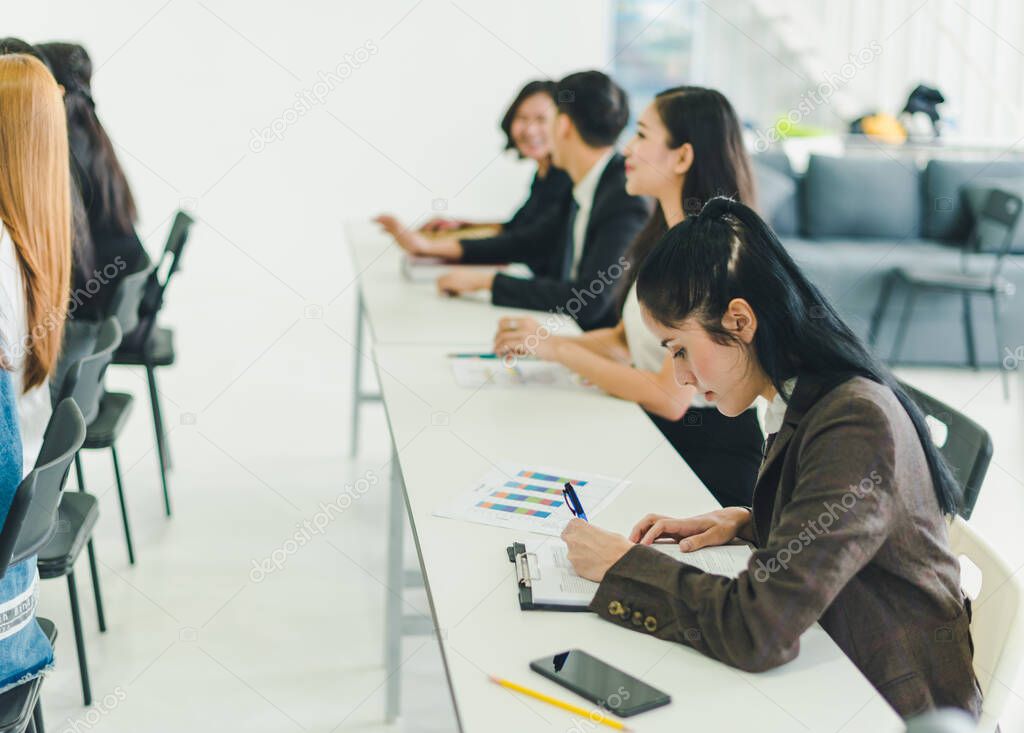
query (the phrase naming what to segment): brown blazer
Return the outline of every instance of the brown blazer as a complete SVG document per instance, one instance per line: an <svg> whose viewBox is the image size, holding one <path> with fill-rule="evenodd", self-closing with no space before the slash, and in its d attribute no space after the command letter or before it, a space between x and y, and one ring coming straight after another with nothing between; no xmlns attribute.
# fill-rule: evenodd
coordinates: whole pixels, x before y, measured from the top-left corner
<svg viewBox="0 0 1024 733"><path fill-rule="evenodd" d="M907 717L937 706L955 706L979 716L982 698L973 672L969 616L960 588L958 563L949 548L946 524L938 506L924 452L910 418L890 389L858 376L833 387L812 375L801 375L790 400L783 425L772 442L760 471L753 498L754 550L747 571L734 579L704 573L647 547L634 546L607 573L590 608L606 619L662 638L686 644L707 655L744 670L761 671L783 664L798 655L800 635L817 621L899 714Z"/></svg>

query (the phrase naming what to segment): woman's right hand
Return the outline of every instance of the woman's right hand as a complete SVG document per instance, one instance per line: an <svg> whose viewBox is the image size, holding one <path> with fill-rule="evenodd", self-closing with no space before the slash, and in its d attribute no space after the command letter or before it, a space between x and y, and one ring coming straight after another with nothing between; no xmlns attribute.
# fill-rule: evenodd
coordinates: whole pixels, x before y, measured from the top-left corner
<svg viewBox="0 0 1024 733"><path fill-rule="evenodd" d="M680 519L654 514L648 514L636 524L630 533L629 538L632 542L649 545L657 539L671 539L678 542L681 551L689 552L705 547L727 544L740 535L750 522L750 511L741 507L729 507L693 517Z"/></svg>
<svg viewBox="0 0 1024 733"><path fill-rule="evenodd" d="M418 232L407 228L394 216L387 214L382 214L372 220L381 226L383 230L393 237L397 244L412 255L432 255L430 241Z"/></svg>

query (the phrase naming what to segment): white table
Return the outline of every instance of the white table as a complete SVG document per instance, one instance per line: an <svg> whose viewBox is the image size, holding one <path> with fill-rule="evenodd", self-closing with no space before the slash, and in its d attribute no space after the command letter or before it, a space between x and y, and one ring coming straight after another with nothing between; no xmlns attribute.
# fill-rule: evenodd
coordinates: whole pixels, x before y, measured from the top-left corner
<svg viewBox="0 0 1024 733"><path fill-rule="evenodd" d="M363 324L366 319L374 343L404 343L437 344L472 342L477 350L489 351L500 317L523 314L524 310L492 306L484 293L473 297L453 298L439 294L434 283L413 283L404 279L401 273L402 250L378 226L367 220L353 220L345 223L345 235L352 255L357 304L353 388L353 404L350 454L354 456L358 448L359 419L361 404L379 400L379 395L364 392L361 385L363 356L367 354ZM535 317L543 323L552 322L560 333L579 333L579 328L571 318L536 312Z"/></svg>
<svg viewBox="0 0 1024 733"><path fill-rule="evenodd" d="M677 515L705 512L718 505L639 407L600 394L538 389L460 388L453 381L445 355L458 345L377 344L374 358L393 443L391 522L393 581L400 582L401 507L408 512L460 729L466 731L598 730L604 727L573 719L568 713L510 692L487 681L492 673L586 707L588 703L527 669L529 661L578 646L671 694L673 703L630 721L640 731L720 730L795 731L903 731L901 720L818 625L803 635L799 658L763 675L740 672L685 647L621 628L592 615L519 611L513 571L504 550L513 540L528 538L508 530L431 516L436 508L473 483L496 463L509 460L560 466L631 479L634 484L595 519L597 524L622 532L648 510ZM389 607L389 628L394 635L399 611ZM392 680L399 677L398 667L388 670ZM399 605L391 592L388 603Z"/></svg>

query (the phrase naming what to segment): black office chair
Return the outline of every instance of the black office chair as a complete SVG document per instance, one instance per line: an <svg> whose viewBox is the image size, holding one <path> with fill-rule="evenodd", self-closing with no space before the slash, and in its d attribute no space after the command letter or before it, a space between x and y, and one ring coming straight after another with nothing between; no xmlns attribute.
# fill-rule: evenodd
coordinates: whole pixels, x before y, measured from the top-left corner
<svg viewBox="0 0 1024 733"><path fill-rule="evenodd" d="M941 443L934 441L956 477L961 489L961 499L958 513L965 519L969 519L976 503L993 454L992 441L987 431L968 417L933 397L901 381L904 389L925 415L945 426L946 435Z"/></svg>
<svg viewBox="0 0 1024 733"><path fill-rule="evenodd" d="M116 443L126 424L134 401L131 393L109 392L104 387L99 404L99 411L95 419L89 423L88 432L83 449L90 450L110 449L130 564L136 563L126 504L123 480L120 469ZM111 298L107 315L118 323L122 335L137 328L139 321L139 308L152 268L149 258L143 253L134 270L120 280Z"/></svg>
<svg viewBox="0 0 1024 733"><path fill-rule="evenodd" d="M77 451L74 457L79 491L66 493L62 496L59 508L57 531L39 553L38 567L41 580L67 576L69 588L85 703L90 705L91 694L84 652L84 643L78 609L76 586L73 579L74 566L83 548L87 549L100 631L106 631L106 626L92 534L99 517L99 506L96 497L86 492L81 462ZM103 375L120 340L120 329L115 318L109 318L101 324L92 354L78 361L67 370L61 389L61 400L71 400L77 405L87 425L93 424L101 415L101 402ZM125 532L132 558L131 540L124 500L118 481Z"/></svg>
<svg viewBox="0 0 1024 733"><path fill-rule="evenodd" d="M0 567L6 568L43 551L60 529L60 510L70 464L85 439L86 427L82 414L72 399L59 402L51 416L35 466L19 485L0 533ZM42 730L42 719L37 700L41 677L0 695L0 733L7 731ZM80 668L87 705L91 702L81 633L76 590L73 574L68 574L68 581ZM52 643L56 634L51 623L42 619L36 619Z"/></svg>
<svg viewBox="0 0 1024 733"><path fill-rule="evenodd" d="M109 302L106 317L116 317L123 334L130 334L137 328L139 321L139 313L140 305L144 295L147 283L153 272L152 264L149 258L145 253L141 253L140 257L133 270L120 279Z"/></svg>
<svg viewBox="0 0 1024 733"><path fill-rule="evenodd" d="M142 366L146 368L157 447L166 514L171 516L171 510L166 472L171 466L170 452L167 444L155 374L156 367L173 365L175 358L173 332L169 329L156 326L156 319L162 307L168 283L179 267L180 259L194 220L183 211L177 211L164 251L149 277L139 310L139 324L132 332L126 333L123 344L114 355L113 363L119 365Z"/></svg>
<svg viewBox="0 0 1024 733"><path fill-rule="evenodd" d="M0 733L44 733L40 696L40 692L44 677L38 676L11 689L0 695ZM52 646L55 642L57 634L55 626L50 620L37 617L36 621Z"/></svg>
<svg viewBox="0 0 1024 733"><path fill-rule="evenodd" d="M890 272L884 283L872 317L868 337L869 344L874 347L881 322L885 314L893 287L899 282L906 285L908 291L889 362L898 363L919 290L961 294L964 331L969 365L977 369L977 361L970 300L976 295L985 295L991 298L996 339L997 363L1003 364L1001 348L1004 342L1000 312L1000 299L1013 296L1015 286L1001 275L1005 259L1012 245L1014 231L1024 203L1020 197L1000 189L994 189L989 192L983 208L962 253L960 271L939 270L925 266L896 268ZM988 273L972 273L967 270L967 255L980 253L985 246L992 247L995 254L993 266ZM1008 371L1003 367L1002 374L1004 397L1009 397Z"/></svg>

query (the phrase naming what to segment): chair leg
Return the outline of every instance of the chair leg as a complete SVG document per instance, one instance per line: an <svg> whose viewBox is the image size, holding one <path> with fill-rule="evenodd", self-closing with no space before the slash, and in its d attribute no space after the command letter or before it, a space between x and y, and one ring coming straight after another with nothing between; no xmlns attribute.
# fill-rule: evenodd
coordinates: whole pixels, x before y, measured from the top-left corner
<svg viewBox="0 0 1024 733"><path fill-rule="evenodd" d="M122 519L129 560L129 564L135 564L135 557L133 543L130 528L122 477L120 472L118 456L116 446L111 444L111 453L115 478L117 487Z"/></svg>
<svg viewBox="0 0 1024 733"><path fill-rule="evenodd" d="M889 299L895 282L895 278L891 273L885 277L880 294L873 313L869 329L867 340L869 346L874 347L877 339L878 331L888 305Z"/></svg>
<svg viewBox="0 0 1024 733"><path fill-rule="evenodd" d="M83 634L74 573L70 572L67 577L73 628L76 644L84 703L85 707L91 705L92 699Z"/></svg>
<svg viewBox="0 0 1024 733"><path fill-rule="evenodd" d="M102 633L106 631L106 625L101 593L99 585L97 565L95 555L93 540L90 538L87 544L87 548L92 582L97 613L97 617L99 629Z"/></svg>
<svg viewBox="0 0 1024 733"><path fill-rule="evenodd" d="M1001 350L1004 343L1004 336L1002 326L1002 318L1000 301L1000 297L997 292L992 295L992 304L996 346L996 363L1002 374L1002 383L1004 400L1008 401L1010 399L1009 388L1009 371L1005 365Z"/></svg>
<svg viewBox="0 0 1024 733"><path fill-rule="evenodd" d="M962 295L962 310L964 330L968 362L971 367L976 370L978 368L973 325L971 297L970 293L964 292Z"/></svg>
<svg viewBox="0 0 1024 733"><path fill-rule="evenodd" d="M359 444L359 430L361 403L361 379L362 361L361 352L363 345L363 308L361 296L357 294L356 332L353 371L352 412L349 456L353 458L357 455Z"/></svg>
<svg viewBox="0 0 1024 733"><path fill-rule="evenodd" d="M85 491L84 476L82 466L80 459L80 455L77 451L74 458L78 490L83 492Z"/></svg>
<svg viewBox="0 0 1024 733"><path fill-rule="evenodd" d="M166 446L166 439L155 378L154 366L146 365L155 433L157 444L157 449L161 479L165 504L165 512L167 516L171 516L171 508L166 473L167 469L168 457Z"/></svg>
<svg viewBox="0 0 1024 733"><path fill-rule="evenodd" d="M45 733L44 728L41 700L38 696L33 712L33 723L37 733Z"/></svg>
<svg viewBox="0 0 1024 733"><path fill-rule="evenodd" d="M897 363L901 354L903 345L915 303L917 293L917 289L911 285L908 293L897 331L890 361L893 365Z"/></svg>

